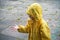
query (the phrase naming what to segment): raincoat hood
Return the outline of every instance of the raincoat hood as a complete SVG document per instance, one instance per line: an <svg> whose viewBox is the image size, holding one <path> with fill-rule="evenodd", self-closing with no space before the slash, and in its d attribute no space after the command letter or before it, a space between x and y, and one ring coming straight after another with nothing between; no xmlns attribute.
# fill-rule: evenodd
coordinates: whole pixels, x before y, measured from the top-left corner
<svg viewBox="0 0 60 40"><path fill-rule="evenodd" d="M37 20L42 18L42 9L41 5L37 3L34 3L28 7L27 11L26 11L28 15L33 17L33 18Z"/></svg>

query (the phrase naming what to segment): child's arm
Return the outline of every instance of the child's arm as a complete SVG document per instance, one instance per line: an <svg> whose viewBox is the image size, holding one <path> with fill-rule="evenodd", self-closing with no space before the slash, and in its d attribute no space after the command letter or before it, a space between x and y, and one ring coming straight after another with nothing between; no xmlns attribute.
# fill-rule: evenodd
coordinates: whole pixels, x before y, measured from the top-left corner
<svg viewBox="0 0 60 40"><path fill-rule="evenodd" d="M48 27L47 23L43 24L42 25L40 31L42 39L43 40L51 40L51 38L50 35L51 37L50 33L50 29Z"/></svg>
<svg viewBox="0 0 60 40"><path fill-rule="evenodd" d="M31 23L30 22L32 21L28 20L28 23L25 27L21 25L18 25L19 28L18 29L17 28L18 32L27 33L30 31L30 25Z"/></svg>

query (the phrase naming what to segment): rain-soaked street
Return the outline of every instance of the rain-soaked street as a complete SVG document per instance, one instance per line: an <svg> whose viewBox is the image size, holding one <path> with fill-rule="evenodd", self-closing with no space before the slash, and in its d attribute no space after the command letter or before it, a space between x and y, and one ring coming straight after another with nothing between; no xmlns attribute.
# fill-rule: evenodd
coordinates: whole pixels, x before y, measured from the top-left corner
<svg viewBox="0 0 60 40"><path fill-rule="evenodd" d="M49 25L49 27L51 31L51 40L60 40L60 17L59 19L60 15L60 0L0 0L0 40L27 40L28 36L28 34L24 33L20 33L16 31L12 31L10 28L10 26L12 26L16 24L19 25L20 24L25 26L27 22L28 16L26 13L26 10L29 5L36 2L37 3L41 4L41 5L43 9L43 17L47 22Z"/></svg>

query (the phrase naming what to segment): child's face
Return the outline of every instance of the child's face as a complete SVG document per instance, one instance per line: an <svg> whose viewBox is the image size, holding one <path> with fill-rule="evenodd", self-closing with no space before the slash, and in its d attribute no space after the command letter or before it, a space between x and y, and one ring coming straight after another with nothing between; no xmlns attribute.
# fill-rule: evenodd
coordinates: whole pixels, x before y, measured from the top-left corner
<svg viewBox="0 0 60 40"><path fill-rule="evenodd" d="M29 16L33 21L34 19L34 17L30 15Z"/></svg>

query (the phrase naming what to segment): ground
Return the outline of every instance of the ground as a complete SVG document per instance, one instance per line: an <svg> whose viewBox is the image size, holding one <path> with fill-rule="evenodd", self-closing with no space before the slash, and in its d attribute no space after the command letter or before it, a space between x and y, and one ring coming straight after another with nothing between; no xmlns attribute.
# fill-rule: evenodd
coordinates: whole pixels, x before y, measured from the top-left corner
<svg viewBox="0 0 60 40"><path fill-rule="evenodd" d="M43 9L43 18L46 20L49 26L50 29L51 31L51 38L52 40L60 40L60 31L59 31L60 30L60 18L59 17L60 17L60 0L0 0L0 32L1 32L7 29L6 28L8 28L9 26L11 26L15 24L19 25L20 23L21 25L25 25L27 21L28 15L26 14L26 10L29 5L36 2L40 4L41 4L42 7ZM8 35L4 35L4 34L0 33L0 40L24 40L24 39L21 39L17 37L14 37L14 36L8 36ZM24 38L21 36L22 38ZM27 35L26 35L27 36ZM26 40L26 39L25 40Z"/></svg>

